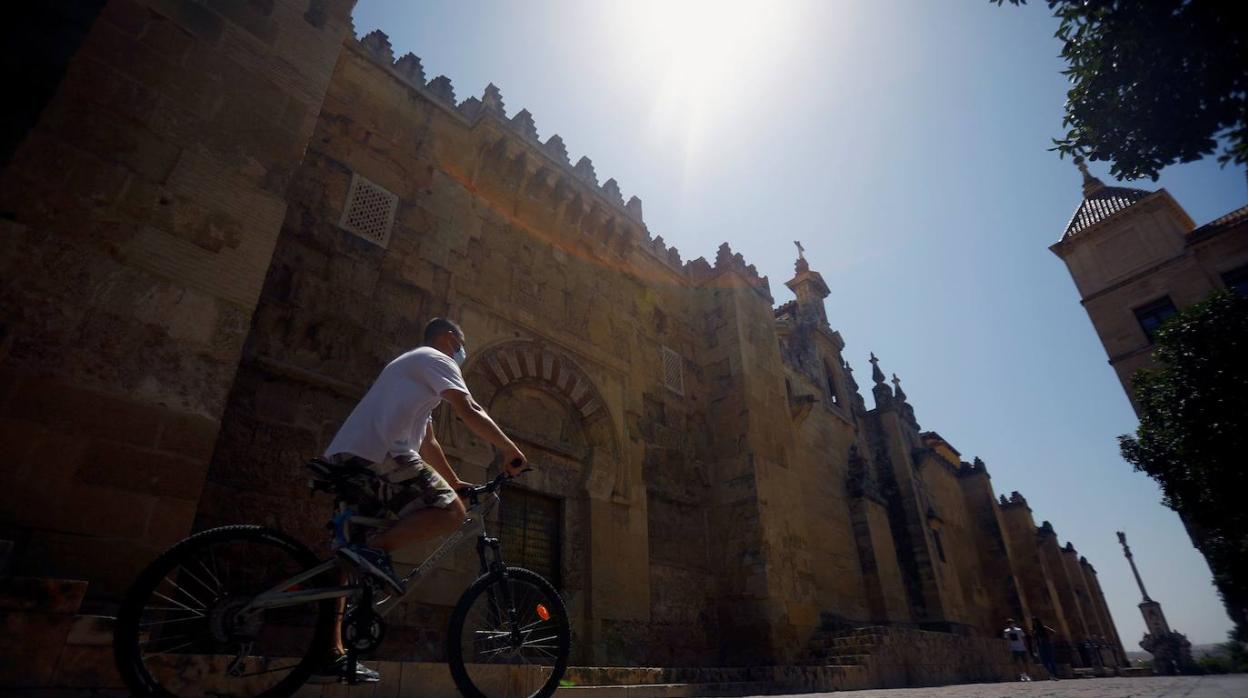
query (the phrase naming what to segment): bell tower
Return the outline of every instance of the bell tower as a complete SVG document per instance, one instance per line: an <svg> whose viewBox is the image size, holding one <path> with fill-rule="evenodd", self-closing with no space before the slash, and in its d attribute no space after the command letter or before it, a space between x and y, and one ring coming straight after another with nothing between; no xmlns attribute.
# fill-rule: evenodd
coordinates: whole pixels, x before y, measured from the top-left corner
<svg viewBox="0 0 1248 698"><path fill-rule="evenodd" d="M819 273L811 270L808 262L804 256L804 248L800 242L794 241L799 253L795 266L795 276L784 284L796 295L798 324L813 324L824 327L828 324L824 301L830 294L830 290Z"/></svg>

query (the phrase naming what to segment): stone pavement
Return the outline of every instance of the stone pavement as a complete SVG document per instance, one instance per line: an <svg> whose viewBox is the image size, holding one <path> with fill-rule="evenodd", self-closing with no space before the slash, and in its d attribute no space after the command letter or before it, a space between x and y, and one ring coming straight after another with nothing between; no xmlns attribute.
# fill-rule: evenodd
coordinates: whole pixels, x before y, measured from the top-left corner
<svg viewBox="0 0 1248 698"><path fill-rule="evenodd" d="M1059 681L971 684L926 688L867 690L826 694L805 694L802 698L813 698L817 696L843 696L847 698L1108 698L1248 698L1248 674L1235 675L1188 677L1153 677L1082 679Z"/></svg>

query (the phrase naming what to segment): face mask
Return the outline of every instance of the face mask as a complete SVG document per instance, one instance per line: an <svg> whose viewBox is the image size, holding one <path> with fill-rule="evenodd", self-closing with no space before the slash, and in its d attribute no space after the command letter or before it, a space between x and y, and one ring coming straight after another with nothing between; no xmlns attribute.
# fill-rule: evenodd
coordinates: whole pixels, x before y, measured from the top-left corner
<svg viewBox="0 0 1248 698"><path fill-rule="evenodd" d="M461 367L466 359L466 352L465 348L461 345L456 349L451 358Z"/></svg>

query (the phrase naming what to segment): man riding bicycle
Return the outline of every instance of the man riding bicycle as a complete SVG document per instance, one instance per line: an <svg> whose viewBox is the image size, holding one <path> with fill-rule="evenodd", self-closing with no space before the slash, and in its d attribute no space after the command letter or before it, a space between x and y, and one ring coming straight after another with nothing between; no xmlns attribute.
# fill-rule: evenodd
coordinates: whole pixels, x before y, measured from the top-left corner
<svg viewBox="0 0 1248 698"><path fill-rule="evenodd" d="M466 357L466 339L460 327L449 319L435 318L425 327L422 346L397 357L385 367L341 427L326 450L325 458L338 464L365 466L381 477L387 491L381 494L386 506L399 517L393 525L361 541L335 533L336 552L398 595L405 593L404 582L391 566L390 553L418 542L450 534L463 523L467 512L456 491L471 486L456 476L433 432L432 410L445 400L472 432L502 451L504 472L513 476L525 469L526 457L470 394L459 369ZM336 680L345 665L340 628L341 614L334 636L336 658L317 677ZM360 679L378 681L377 673L358 664Z"/></svg>

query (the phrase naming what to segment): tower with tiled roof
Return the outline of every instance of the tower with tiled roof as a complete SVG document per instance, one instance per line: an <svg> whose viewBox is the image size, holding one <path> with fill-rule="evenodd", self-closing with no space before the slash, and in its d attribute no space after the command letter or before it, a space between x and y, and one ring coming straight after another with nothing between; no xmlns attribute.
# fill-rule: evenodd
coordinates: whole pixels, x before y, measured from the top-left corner
<svg viewBox="0 0 1248 698"><path fill-rule="evenodd" d="M1234 271L1248 263L1248 224L1220 226L1213 236L1196 227L1189 215L1165 189L1151 190L1106 184L1090 173L1085 163L1077 162L1082 175L1082 199L1051 250L1066 263L1086 310L1125 391L1130 395L1132 377L1135 372L1150 365L1154 335L1163 322L1178 310L1204 299L1210 292L1233 284Z"/></svg>
<svg viewBox="0 0 1248 698"><path fill-rule="evenodd" d="M1087 312L1125 391L1130 395L1132 377L1137 370L1150 366L1154 333L1170 315L1205 298L1211 292L1223 288L1248 289L1248 207L1241 208L1198 228L1183 208L1165 189L1150 190L1106 184L1092 174L1083 161L1075 162L1082 175L1082 199L1051 250L1066 263Z"/></svg>

